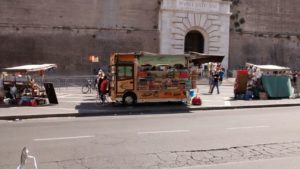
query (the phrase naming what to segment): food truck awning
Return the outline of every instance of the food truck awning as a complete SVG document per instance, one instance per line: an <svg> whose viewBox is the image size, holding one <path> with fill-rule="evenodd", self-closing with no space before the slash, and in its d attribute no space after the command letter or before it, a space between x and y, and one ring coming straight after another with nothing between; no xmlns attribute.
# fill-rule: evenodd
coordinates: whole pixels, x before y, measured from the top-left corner
<svg viewBox="0 0 300 169"><path fill-rule="evenodd" d="M57 68L57 65L55 64L36 64L32 65L25 65L13 67L7 68L2 69L5 71L16 72L32 72L43 71L54 68Z"/></svg>
<svg viewBox="0 0 300 169"><path fill-rule="evenodd" d="M191 63L192 62L196 65L198 65L210 62L223 62L221 61L225 58L224 57L223 55L213 55L205 54L194 52L190 52L191 59Z"/></svg>

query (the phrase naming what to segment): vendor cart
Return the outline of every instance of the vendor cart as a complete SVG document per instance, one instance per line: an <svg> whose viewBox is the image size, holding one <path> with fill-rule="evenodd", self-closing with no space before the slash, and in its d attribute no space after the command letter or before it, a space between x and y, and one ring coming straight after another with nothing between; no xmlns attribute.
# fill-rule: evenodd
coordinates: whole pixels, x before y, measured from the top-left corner
<svg viewBox="0 0 300 169"><path fill-rule="evenodd" d="M4 77L3 78L3 82L4 90L5 94L4 103L11 104L28 105L32 105L45 104L46 102L45 97L46 99L49 95L47 91L43 85L44 77L46 71L52 69L57 68L56 64L41 64L37 65L25 65L13 67L5 68L3 70ZM42 79L41 82L43 84L38 84L33 77L37 75L40 75Z"/></svg>
<svg viewBox="0 0 300 169"><path fill-rule="evenodd" d="M247 89L248 75L248 70L247 70L241 69L243 70L237 70L237 74L234 86L234 95L235 99L239 98L246 94Z"/></svg>
<svg viewBox="0 0 300 169"><path fill-rule="evenodd" d="M247 91L245 92L250 92L250 97L262 99L263 100L268 99L285 98L289 98L292 94L292 89L290 76L291 74L291 69L287 67L285 67L274 65L257 65L250 63L246 63L246 66L248 74L246 89Z"/></svg>

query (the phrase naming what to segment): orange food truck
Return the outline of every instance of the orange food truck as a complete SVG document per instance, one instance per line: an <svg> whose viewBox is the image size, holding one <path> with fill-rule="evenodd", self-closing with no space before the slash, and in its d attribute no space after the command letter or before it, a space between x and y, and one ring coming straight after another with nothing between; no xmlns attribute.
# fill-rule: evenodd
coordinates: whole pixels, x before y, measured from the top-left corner
<svg viewBox="0 0 300 169"><path fill-rule="evenodd" d="M184 54L180 55L168 55L143 52L138 52L136 53L113 53L110 57L110 68L111 72L110 89L110 95L113 102L121 102L126 105L132 105L138 102L149 102L172 101L186 101L188 97L191 84L189 73L189 55Z"/></svg>

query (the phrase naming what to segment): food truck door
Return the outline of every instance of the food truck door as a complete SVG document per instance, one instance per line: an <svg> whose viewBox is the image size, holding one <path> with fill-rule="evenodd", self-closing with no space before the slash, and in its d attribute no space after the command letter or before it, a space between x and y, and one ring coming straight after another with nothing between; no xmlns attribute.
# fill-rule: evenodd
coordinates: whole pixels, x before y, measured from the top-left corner
<svg viewBox="0 0 300 169"><path fill-rule="evenodd" d="M116 71L117 79L117 85L116 83L117 89L117 93L123 93L129 90L134 90L134 65L132 64L128 64L130 65L117 65L116 67L117 73Z"/></svg>

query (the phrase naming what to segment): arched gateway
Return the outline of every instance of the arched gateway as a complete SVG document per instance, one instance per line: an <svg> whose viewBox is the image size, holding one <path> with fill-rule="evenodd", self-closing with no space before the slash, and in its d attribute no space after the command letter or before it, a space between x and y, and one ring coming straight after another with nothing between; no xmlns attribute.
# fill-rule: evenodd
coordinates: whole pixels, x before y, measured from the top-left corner
<svg viewBox="0 0 300 169"><path fill-rule="evenodd" d="M187 52L192 51L200 53L204 53L204 38L202 34L198 31L193 30L191 31L190 31L186 34L184 44L184 53L189 53Z"/></svg>
<svg viewBox="0 0 300 169"><path fill-rule="evenodd" d="M181 54L195 49L198 52L214 55L224 55L225 57L222 64L226 68L228 68L229 39L230 9L230 1L216 0L212 1L210 0L163 0L161 4L160 11L159 30L160 28L160 53Z"/></svg>

